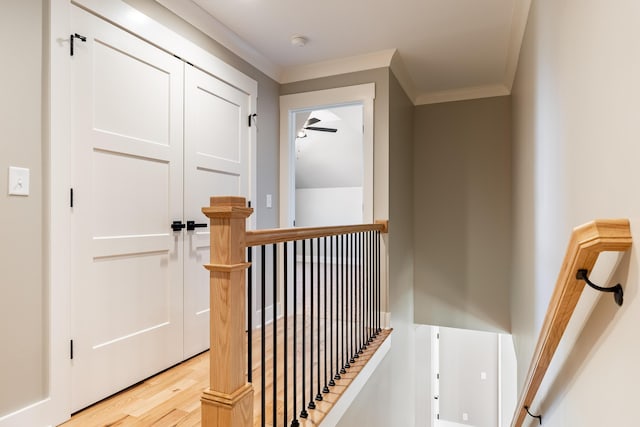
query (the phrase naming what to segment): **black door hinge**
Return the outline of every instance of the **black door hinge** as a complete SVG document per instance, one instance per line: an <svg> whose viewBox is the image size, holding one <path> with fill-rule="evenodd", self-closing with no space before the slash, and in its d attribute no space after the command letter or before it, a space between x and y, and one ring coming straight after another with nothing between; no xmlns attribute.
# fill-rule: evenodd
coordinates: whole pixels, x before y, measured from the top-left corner
<svg viewBox="0 0 640 427"><path fill-rule="evenodd" d="M258 114L254 113L248 116L248 127L250 127L252 126L252 122L254 122L257 115Z"/></svg>
<svg viewBox="0 0 640 427"><path fill-rule="evenodd" d="M74 349L73 340L70 340L70 359L73 360L74 356Z"/></svg>
<svg viewBox="0 0 640 427"><path fill-rule="evenodd" d="M77 33L70 35L70 56L74 56L74 39L76 39L76 38L83 42L86 42L86 37L84 36L82 36Z"/></svg>
<svg viewBox="0 0 640 427"><path fill-rule="evenodd" d="M73 208L74 204L74 192L73 188L70 188L70 207Z"/></svg>

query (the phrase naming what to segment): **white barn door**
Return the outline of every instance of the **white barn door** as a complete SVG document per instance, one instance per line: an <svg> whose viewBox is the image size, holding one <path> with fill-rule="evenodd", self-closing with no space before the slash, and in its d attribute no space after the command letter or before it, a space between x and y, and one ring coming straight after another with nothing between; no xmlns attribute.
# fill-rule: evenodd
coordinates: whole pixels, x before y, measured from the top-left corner
<svg viewBox="0 0 640 427"><path fill-rule="evenodd" d="M74 352L72 363L72 410L80 409L180 361L183 356L183 300L182 281L183 255L182 232L174 232L170 227L171 221L183 219L183 62L94 16L74 7L72 19L75 31L88 38L84 44L76 39L72 70L73 149L72 170L73 199L72 216L72 333Z"/></svg>

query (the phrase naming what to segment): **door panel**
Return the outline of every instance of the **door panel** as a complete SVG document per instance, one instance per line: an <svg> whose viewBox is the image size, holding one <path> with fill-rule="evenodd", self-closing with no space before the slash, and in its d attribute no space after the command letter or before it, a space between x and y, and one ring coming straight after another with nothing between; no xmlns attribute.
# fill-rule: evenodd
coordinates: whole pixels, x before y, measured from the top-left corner
<svg viewBox="0 0 640 427"><path fill-rule="evenodd" d="M179 232L172 232L169 226L172 220L182 219L183 155L183 62L75 7L72 16L74 29L87 37L86 43L76 42L76 54L72 57L73 171L74 205L72 209L72 336L74 340L74 355L72 371L72 410L80 409L180 361L183 355L182 340L183 315L182 277L183 257L182 238Z"/></svg>
<svg viewBox="0 0 640 427"><path fill-rule="evenodd" d="M187 67L185 74L185 196L184 200L185 220L193 220L197 223L208 223L208 219L201 213L201 208L209 205L209 197L219 195L236 195L248 197L248 162L249 140L247 125L249 99L248 95L193 67ZM185 358L207 349L209 345L209 273L202 266L209 263L209 227L188 231L185 237L184 304L184 340Z"/></svg>

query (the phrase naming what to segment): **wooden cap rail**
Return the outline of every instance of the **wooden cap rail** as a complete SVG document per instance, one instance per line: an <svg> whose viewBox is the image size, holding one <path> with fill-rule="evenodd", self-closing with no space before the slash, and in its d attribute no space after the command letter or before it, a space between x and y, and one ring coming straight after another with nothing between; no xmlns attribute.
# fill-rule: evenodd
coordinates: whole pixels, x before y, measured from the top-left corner
<svg viewBox="0 0 640 427"><path fill-rule="evenodd" d="M368 231L379 231L382 233L388 233L388 221L379 220L374 224L367 224L344 226L320 227L306 227L283 229L269 229L249 231L246 234L246 246L249 247L298 240L302 240Z"/></svg>
<svg viewBox="0 0 640 427"><path fill-rule="evenodd" d="M632 246L632 240L629 221L625 219L616 219L612 220L596 220L578 227L574 229L569 244L555 288L548 308L522 392L518 401L512 422L510 427L521 427L527 415L527 410L531 405L534 399L584 288L586 283L576 277L578 270L585 269L590 272L593 268L600 253L608 251L626 251Z"/></svg>

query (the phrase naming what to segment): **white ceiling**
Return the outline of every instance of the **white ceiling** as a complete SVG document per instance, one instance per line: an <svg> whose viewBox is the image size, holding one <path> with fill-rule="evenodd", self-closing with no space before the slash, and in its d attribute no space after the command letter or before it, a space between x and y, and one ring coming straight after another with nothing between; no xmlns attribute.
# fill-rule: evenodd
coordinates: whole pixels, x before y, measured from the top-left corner
<svg viewBox="0 0 640 427"><path fill-rule="evenodd" d="M391 66L404 88L416 104L506 94L510 92L529 7L530 0L326 0L319 2L292 0L157 0L281 83L380 66ZM292 35L301 35L309 39L305 47L295 47L290 42Z"/></svg>

